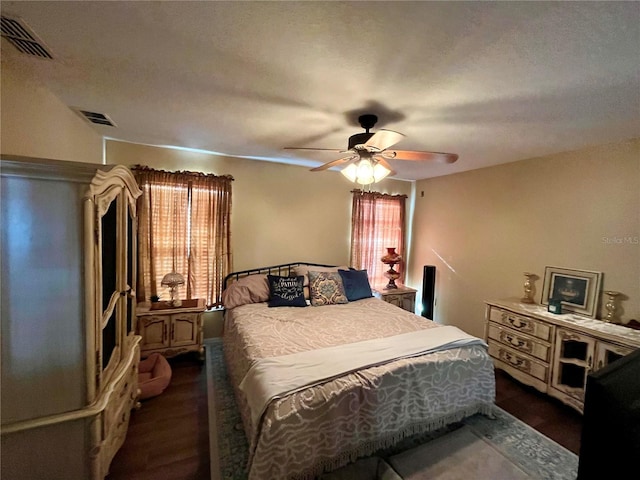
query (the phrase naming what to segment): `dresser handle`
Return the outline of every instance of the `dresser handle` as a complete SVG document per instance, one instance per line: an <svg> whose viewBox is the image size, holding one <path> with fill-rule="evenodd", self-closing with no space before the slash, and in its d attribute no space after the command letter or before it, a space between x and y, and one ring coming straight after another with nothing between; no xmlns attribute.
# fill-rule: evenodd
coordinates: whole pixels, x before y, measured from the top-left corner
<svg viewBox="0 0 640 480"><path fill-rule="evenodd" d="M526 328L529 326L528 322L522 320L518 318L514 318L510 316L508 317L507 317L510 324L515 328L521 329Z"/></svg>
<svg viewBox="0 0 640 480"><path fill-rule="evenodd" d="M500 350L500 358L504 360L513 366L521 370L528 372L530 371L530 365L528 360L519 358L512 354L503 350Z"/></svg>
<svg viewBox="0 0 640 480"><path fill-rule="evenodd" d="M163 342L166 342L167 340L167 326L165 323L163 326Z"/></svg>
<svg viewBox="0 0 640 480"><path fill-rule="evenodd" d="M531 350L530 346L528 341L519 338L513 335L511 335L503 331L501 335L501 340L515 347L522 349L526 349L527 351Z"/></svg>

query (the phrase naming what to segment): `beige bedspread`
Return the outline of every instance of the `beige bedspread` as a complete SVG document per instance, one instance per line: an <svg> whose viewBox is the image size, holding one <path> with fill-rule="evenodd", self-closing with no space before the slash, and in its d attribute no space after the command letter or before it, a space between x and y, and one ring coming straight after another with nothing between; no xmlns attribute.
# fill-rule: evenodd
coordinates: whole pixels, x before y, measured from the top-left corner
<svg viewBox="0 0 640 480"><path fill-rule="evenodd" d="M324 471L335 469L357 458L394 443L407 435L432 430L478 412L488 412L495 395L493 364L483 345L472 345L389 362L354 372L273 400L267 406L259 422L253 424L246 398L238 386L254 363L263 358L277 357L310 350L398 335L431 328L440 328L437 324L375 298L345 304L304 308L288 307L268 308L265 303L240 306L226 312L224 336L225 356L250 445L249 479L313 478Z"/></svg>

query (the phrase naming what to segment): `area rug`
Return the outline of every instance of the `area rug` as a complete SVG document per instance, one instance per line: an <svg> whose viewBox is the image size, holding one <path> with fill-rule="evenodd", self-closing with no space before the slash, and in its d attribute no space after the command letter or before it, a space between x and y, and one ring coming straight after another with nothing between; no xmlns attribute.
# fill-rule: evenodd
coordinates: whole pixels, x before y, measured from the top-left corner
<svg viewBox="0 0 640 480"><path fill-rule="evenodd" d="M393 456L387 460L390 465L404 480L439 480L460 479L525 480L532 478L523 469L514 463L507 457L503 455L488 442L479 436L469 427L465 425L460 428L417 447Z"/></svg>
<svg viewBox="0 0 640 480"><path fill-rule="evenodd" d="M399 445L378 452L373 456L324 475L322 480L380 480L385 479L420 480L458 480L481 479L504 480L576 480L579 457L496 406L491 417L478 414L438 431L404 439ZM217 338L205 340L209 413L211 480L246 480L246 465L248 446L232 389L227 375L222 349L222 340Z"/></svg>

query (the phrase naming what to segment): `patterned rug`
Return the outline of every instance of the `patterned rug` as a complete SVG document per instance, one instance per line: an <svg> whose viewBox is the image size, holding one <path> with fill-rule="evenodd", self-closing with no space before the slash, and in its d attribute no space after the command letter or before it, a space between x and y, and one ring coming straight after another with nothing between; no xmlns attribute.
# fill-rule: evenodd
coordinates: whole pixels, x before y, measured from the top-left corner
<svg viewBox="0 0 640 480"><path fill-rule="evenodd" d="M497 460L511 462L514 471L521 472L523 476L507 474L501 477L505 480L513 480L524 478L543 480L575 480L577 474L578 456L538 432L503 410L496 406L492 418L478 414L458 423L437 431L405 439L394 447L377 452L376 456L327 475L326 479L351 478L376 478L375 473L369 474L365 470L378 461L386 466L393 465L396 470L390 469L392 473L402 472L403 467L414 471L421 466L426 473L429 465L417 466L411 463L424 455L410 455L425 447L434 448L439 444L449 441L449 448L453 448L455 444L468 445L469 434L480 440L474 448L485 458L490 458L494 453ZM211 480L247 480L245 467L248 451L248 446L231 386L227 374L222 351L222 340L217 338L205 340L209 411ZM449 470L463 467L455 455L451 455ZM436 477L430 469L427 478L458 478L454 475L450 476ZM408 475L403 478L424 478ZM464 431L467 440L461 440ZM490 448L483 452L480 448Z"/></svg>

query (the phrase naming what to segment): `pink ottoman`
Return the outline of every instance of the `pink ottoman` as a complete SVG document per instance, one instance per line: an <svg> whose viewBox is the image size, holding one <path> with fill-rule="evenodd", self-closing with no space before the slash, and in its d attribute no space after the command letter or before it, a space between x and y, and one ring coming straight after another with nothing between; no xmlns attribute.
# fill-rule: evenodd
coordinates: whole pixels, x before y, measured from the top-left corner
<svg viewBox="0 0 640 480"><path fill-rule="evenodd" d="M141 393L139 399L142 400L156 396L162 393L166 388L170 382L172 374L171 368L168 362L164 356L158 353L152 353L149 357L140 361L139 366L138 380Z"/></svg>

